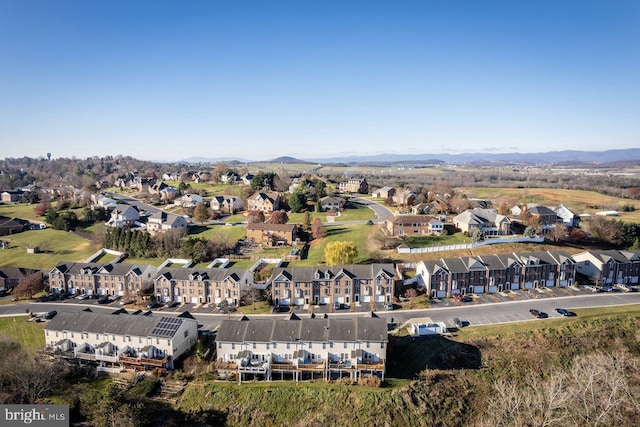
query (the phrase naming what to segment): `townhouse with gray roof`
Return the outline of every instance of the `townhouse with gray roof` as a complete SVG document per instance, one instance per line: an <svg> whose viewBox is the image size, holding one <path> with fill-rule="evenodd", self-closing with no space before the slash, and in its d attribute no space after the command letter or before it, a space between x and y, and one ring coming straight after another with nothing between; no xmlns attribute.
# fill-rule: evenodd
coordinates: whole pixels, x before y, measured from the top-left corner
<svg viewBox="0 0 640 427"><path fill-rule="evenodd" d="M391 302L394 295L396 280L396 271L394 265L390 263L382 264L358 264L339 266L296 267L275 268L268 282L271 286L272 299L275 306L283 306L313 304L356 304L354 305Z"/></svg>
<svg viewBox="0 0 640 427"><path fill-rule="evenodd" d="M319 379L332 379L348 377L355 382L364 376L376 376L384 380L388 340L386 320L371 314L366 317L348 318L335 318L330 316L301 318L293 314L288 318L250 320L246 316L238 320L222 320L216 339L217 355L216 370L219 376L226 377L231 374L236 375L239 382L252 378L271 380L282 379L292 379L296 381Z"/></svg>
<svg viewBox="0 0 640 427"><path fill-rule="evenodd" d="M85 294L90 295L107 295L116 296L133 295L152 286L152 281L156 274L157 268L150 265L138 265L119 263L107 264L93 263L60 262L48 272L51 292L58 293L66 292L79 295Z"/></svg>
<svg viewBox="0 0 640 427"><path fill-rule="evenodd" d="M173 369L175 360L179 358L195 345L197 338L197 321L187 313L177 316L159 316L149 313L130 314L124 310L119 310L111 314L106 314L83 311L74 313L68 312L58 313L44 328L46 346L58 357L88 361L97 365L98 371L119 372L125 369L146 370L158 368L163 369Z"/></svg>
<svg viewBox="0 0 640 427"><path fill-rule="evenodd" d="M574 255L573 258L577 264L577 271L600 284L612 285L617 284L637 285L640 281L640 251L636 250L589 250Z"/></svg>
<svg viewBox="0 0 640 427"><path fill-rule="evenodd" d="M201 304L212 303L221 303L225 301L230 304L238 305L243 292L254 284L253 272L247 269L227 268L185 268L165 267L160 270L154 280L154 294L157 301Z"/></svg>
<svg viewBox="0 0 640 427"><path fill-rule="evenodd" d="M432 297L443 298L456 294L479 293L493 293L509 290L528 289L557 286L564 287L573 285L575 280L575 260L565 251L539 251L537 252L500 254L469 257L445 258L439 260L423 261L419 262L416 267L416 274L419 282Z"/></svg>

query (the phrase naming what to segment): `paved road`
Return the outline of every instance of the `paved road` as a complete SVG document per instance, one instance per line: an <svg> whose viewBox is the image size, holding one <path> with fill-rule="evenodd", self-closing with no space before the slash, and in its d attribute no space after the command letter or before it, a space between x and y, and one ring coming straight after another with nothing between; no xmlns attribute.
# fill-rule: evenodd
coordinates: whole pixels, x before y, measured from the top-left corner
<svg viewBox="0 0 640 427"><path fill-rule="evenodd" d="M384 222L388 219L393 218L394 214L393 212L383 205L369 200L358 197L352 197L351 200L358 203L362 204L368 207L373 210L376 215L378 222Z"/></svg>
<svg viewBox="0 0 640 427"><path fill-rule="evenodd" d="M411 319L429 317L434 321L443 322L448 326L453 326L452 318L457 317L470 326L504 323L509 322L536 320L529 314L529 309L536 309L547 313L551 319L561 317L554 310L559 307L569 309L602 306L610 306L640 303L640 292L626 293L618 293L572 296L523 301L477 304L471 303L458 307L433 308L417 310L379 311L378 315L398 323L402 323ZM35 313L41 313L52 310L71 312L76 312L86 309L88 305L93 312L109 313L122 307L118 305L106 306L95 304L77 303L71 299L66 302L20 304L0 306L0 315L25 315L27 309ZM238 318L240 315L192 313L206 331L213 329L226 319ZM347 318L364 316L368 313L356 313L348 311L332 313L330 317L342 317ZM253 319L268 319L275 317L287 318L289 314L261 315L249 316ZM161 312L164 315L177 315L181 312Z"/></svg>
<svg viewBox="0 0 640 427"><path fill-rule="evenodd" d="M106 194L112 198L126 203L127 204L134 206L140 211L147 211L153 214L162 210L151 205L147 204L140 200L124 194L110 192Z"/></svg>

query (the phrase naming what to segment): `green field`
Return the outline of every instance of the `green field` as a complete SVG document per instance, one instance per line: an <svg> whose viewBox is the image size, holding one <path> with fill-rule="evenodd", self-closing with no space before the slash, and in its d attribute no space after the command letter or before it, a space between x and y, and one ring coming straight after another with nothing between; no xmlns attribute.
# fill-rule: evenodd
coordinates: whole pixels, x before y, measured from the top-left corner
<svg viewBox="0 0 640 427"><path fill-rule="evenodd" d="M38 205L34 204L25 204L20 203L16 204L4 204L0 205L0 215L12 218L20 218L28 220L35 222L39 222L43 223L45 222L43 217L37 217L34 212L34 208Z"/></svg>
<svg viewBox="0 0 640 427"><path fill-rule="evenodd" d="M0 317L0 339L6 339L17 342L25 349L32 352L45 346L45 341L43 329L46 323L28 322L28 316L17 316L13 317Z"/></svg>
<svg viewBox="0 0 640 427"><path fill-rule="evenodd" d="M44 269L50 269L61 261L83 261L97 251L100 247L79 236L75 233L55 230L49 228L44 230L33 230L2 237L3 241L9 242L9 249L0 250L0 266L17 266ZM42 252L34 254L27 254L26 247L39 247Z"/></svg>
<svg viewBox="0 0 640 427"><path fill-rule="evenodd" d="M329 242L340 241L348 241L353 243L358 247L359 251L358 255L354 262L361 263L371 261L369 251L367 250L369 234L375 225L353 225L347 226L333 225L327 227L327 236L311 243L307 258L294 264L301 266L312 266L324 264L325 260L324 253L324 249Z"/></svg>

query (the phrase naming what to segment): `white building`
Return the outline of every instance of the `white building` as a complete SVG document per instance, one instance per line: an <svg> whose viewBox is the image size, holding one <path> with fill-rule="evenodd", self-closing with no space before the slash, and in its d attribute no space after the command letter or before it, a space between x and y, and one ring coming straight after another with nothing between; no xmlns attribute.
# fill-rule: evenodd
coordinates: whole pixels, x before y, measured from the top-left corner
<svg viewBox="0 0 640 427"><path fill-rule="evenodd" d="M135 314L129 314L123 310L112 314L105 314L82 311L74 313L62 312L57 314L44 329L46 346L58 356L73 359L81 359L94 362L104 370L115 370L127 368L145 369L156 368L172 369L174 361L194 346L197 339L197 321L186 312L179 316L162 316Z"/></svg>

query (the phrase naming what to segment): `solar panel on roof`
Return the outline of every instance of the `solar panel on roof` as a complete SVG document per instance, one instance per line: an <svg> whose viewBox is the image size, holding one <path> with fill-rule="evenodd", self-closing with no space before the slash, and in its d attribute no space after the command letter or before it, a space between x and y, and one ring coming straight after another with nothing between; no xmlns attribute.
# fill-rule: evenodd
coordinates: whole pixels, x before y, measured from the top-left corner
<svg viewBox="0 0 640 427"><path fill-rule="evenodd" d="M151 334L156 336L165 337L173 336L180 326L182 322L182 319L171 317L162 317L158 323L152 331Z"/></svg>

